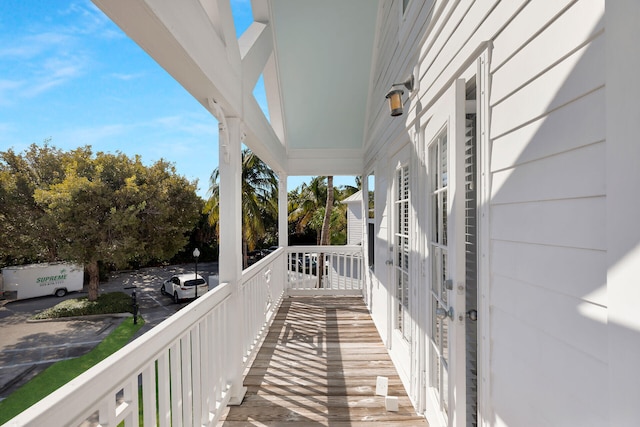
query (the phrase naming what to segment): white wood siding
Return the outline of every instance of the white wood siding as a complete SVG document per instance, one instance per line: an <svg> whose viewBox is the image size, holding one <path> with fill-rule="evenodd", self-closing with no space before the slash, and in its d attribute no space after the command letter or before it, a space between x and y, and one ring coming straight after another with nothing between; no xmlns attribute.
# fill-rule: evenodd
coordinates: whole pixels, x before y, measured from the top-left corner
<svg viewBox="0 0 640 427"><path fill-rule="evenodd" d="M388 186L393 182L387 179L388 169L386 159L384 159L375 163L375 211L374 215L375 219L375 225L374 227L376 234L374 242L374 272L371 276L372 284L372 302L371 307L372 313L372 317L379 331L385 345L389 346L389 331L387 319L390 314L388 299L388 293L393 291L386 288L390 286L388 279L389 275L389 267L386 262L393 257L389 252L389 230L388 225L389 217L388 204L389 190Z"/></svg>
<svg viewBox="0 0 640 427"><path fill-rule="evenodd" d="M347 245L361 245L362 243L363 230L362 217L362 207L360 202L354 203L352 202L347 204Z"/></svg>
<svg viewBox="0 0 640 427"><path fill-rule="evenodd" d="M491 258L492 392L491 399L496 425L607 425L608 378L606 270L605 199L606 191L604 101L605 72L603 23L604 1L585 0L544 7L532 1L494 40L491 98L492 176L491 230L492 248Z"/></svg>
<svg viewBox="0 0 640 427"><path fill-rule="evenodd" d="M481 283L490 298L490 313L480 313L492 325L482 357L489 359L490 372L481 373L490 383L488 404L480 418L488 425L607 425L608 378L606 266L606 181L604 0L561 0L552 2L500 1L495 0L410 2L413 20L398 19L399 0L381 1L379 22L384 26L378 36L366 146L365 163L388 152L389 147L407 138L416 121L429 110L455 78L471 66L483 46L491 47L490 118L488 130L491 142L490 170L491 178L490 230L490 283ZM390 119L384 95L392 83L402 80L417 66L420 86L405 106L405 115ZM385 296L393 284L376 268L377 279L384 285L373 291ZM376 169L376 186L382 182L383 170ZM383 307L374 305L374 320ZM379 240L388 234L377 228Z"/></svg>

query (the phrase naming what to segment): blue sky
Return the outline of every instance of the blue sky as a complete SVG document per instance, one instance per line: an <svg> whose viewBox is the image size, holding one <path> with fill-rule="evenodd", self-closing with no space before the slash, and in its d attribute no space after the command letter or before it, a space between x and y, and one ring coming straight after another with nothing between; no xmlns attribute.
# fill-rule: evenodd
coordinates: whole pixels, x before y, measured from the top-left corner
<svg viewBox="0 0 640 427"><path fill-rule="evenodd" d="M190 180L199 179L199 195L205 197L211 172L218 164L218 140L217 121L207 111L99 10L90 1L34 0L1 0L0 5L0 150L14 149L20 153L32 143L40 144L49 138L51 145L66 150L90 144L94 151L114 152L119 151L131 156L140 154L144 163L150 164L162 158L174 163L179 174ZM248 26L252 19L249 0L233 0L232 5L239 34ZM288 184L289 189L299 186L307 177L289 177ZM355 183L353 178L336 178L336 185ZM259 88L256 93L259 102L263 102Z"/></svg>

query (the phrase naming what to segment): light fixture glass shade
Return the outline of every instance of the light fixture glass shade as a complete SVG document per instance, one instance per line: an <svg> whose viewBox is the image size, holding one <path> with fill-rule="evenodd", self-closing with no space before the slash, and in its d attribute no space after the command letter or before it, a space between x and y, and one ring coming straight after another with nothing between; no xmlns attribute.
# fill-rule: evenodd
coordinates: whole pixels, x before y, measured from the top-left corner
<svg viewBox="0 0 640 427"><path fill-rule="evenodd" d="M402 96L404 92L400 89L394 88L387 93L386 97L389 101L389 107L391 112L391 116L398 116L403 114Z"/></svg>

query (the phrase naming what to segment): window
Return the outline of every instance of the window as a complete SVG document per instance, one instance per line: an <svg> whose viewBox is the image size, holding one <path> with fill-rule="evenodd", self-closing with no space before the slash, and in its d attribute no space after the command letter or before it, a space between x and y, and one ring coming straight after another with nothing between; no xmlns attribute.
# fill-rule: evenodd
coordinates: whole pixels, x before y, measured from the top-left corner
<svg viewBox="0 0 640 427"><path fill-rule="evenodd" d="M376 236L375 221L375 177L373 172L367 176L368 202L367 227L367 241L368 243L367 252L368 265L372 272L374 271L375 255L375 240Z"/></svg>
<svg viewBox="0 0 640 427"><path fill-rule="evenodd" d="M449 360L448 323L446 319L437 315L438 311L446 312L450 306L447 300L448 252L447 232L448 204L448 143L446 130L443 130L429 146L430 176L431 237L429 243L429 251L431 255L432 269L430 299L432 320L431 325L431 359L430 385L439 393L443 412L448 413L448 364Z"/></svg>
<svg viewBox="0 0 640 427"><path fill-rule="evenodd" d="M410 250L409 211L410 207L409 200L409 169L408 165L400 166L396 171L396 192L394 200L395 215L394 234L395 258L394 263L395 269L396 293L397 315L397 323L396 327L401 331L403 336L406 340L410 341L410 317L408 313L409 307L409 266Z"/></svg>

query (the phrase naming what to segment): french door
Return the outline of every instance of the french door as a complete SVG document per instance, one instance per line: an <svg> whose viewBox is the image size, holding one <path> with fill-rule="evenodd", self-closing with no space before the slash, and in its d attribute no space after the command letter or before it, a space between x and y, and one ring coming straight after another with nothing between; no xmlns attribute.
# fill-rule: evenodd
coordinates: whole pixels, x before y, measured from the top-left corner
<svg viewBox="0 0 640 427"><path fill-rule="evenodd" d="M391 222L391 250L394 257L390 260L391 268L391 282L393 286L391 313L391 341L390 352L395 361L402 380L406 387L410 389L412 365L412 347L415 317L412 313L414 305L411 296L413 288L411 281L411 249L413 243L411 239L411 174L409 144L392 157L391 169L392 173Z"/></svg>
<svg viewBox="0 0 640 427"><path fill-rule="evenodd" d="M426 343L426 401L427 415L432 425L464 426L466 422L466 391L465 344L466 298L465 262L465 80L457 80L432 108L432 113L424 128L426 181L426 251L428 268L426 298L427 308L429 312L427 329L429 337Z"/></svg>

